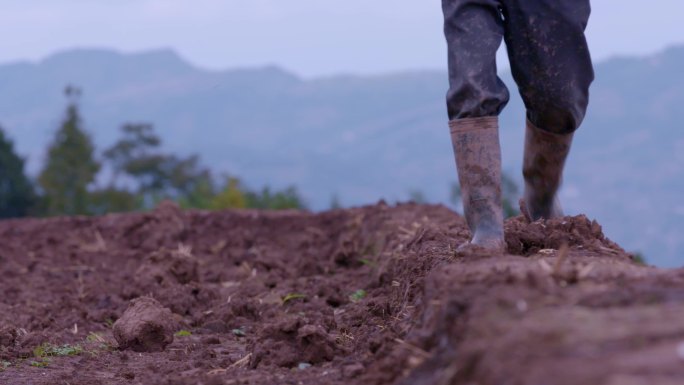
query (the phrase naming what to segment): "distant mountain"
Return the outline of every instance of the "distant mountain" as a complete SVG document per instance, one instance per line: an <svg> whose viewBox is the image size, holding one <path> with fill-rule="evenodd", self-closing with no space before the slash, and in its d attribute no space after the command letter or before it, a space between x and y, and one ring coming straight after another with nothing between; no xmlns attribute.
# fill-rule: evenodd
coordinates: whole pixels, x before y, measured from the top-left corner
<svg viewBox="0 0 684 385"><path fill-rule="evenodd" d="M416 72L377 76L343 76L305 80L275 67L210 72L190 65L170 50L125 55L105 50L75 50L52 56L39 63L22 62L0 65L0 124L11 134L35 173L43 158L43 151L64 110L63 87L70 82L85 90L82 105L87 126L101 148L115 141L121 123L135 121L153 122L170 149L183 153L198 153L213 170L240 175L252 186L297 184L314 209L326 208L335 193L347 205L371 202L383 197L388 200L406 199L410 190L419 189L432 201L446 201L450 184L456 180L444 106L447 76L438 72ZM684 126L681 121L684 92L684 47L677 47L647 58L620 58L597 64L589 115L579 132L566 175L563 199L567 213L585 213L600 220L608 235L630 250L644 252L649 261L665 266L684 265L684 200L680 197L684 189ZM505 168L519 178L522 149L524 114L521 101L516 96L501 117ZM504 77L513 94L517 95L509 75Z"/></svg>

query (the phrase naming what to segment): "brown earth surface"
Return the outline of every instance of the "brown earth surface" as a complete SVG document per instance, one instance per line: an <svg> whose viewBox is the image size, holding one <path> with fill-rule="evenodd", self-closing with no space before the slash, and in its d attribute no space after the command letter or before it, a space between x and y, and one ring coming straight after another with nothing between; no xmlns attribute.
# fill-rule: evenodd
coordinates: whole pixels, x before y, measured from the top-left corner
<svg viewBox="0 0 684 385"><path fill-rule="evenodd" d="M454 251L469 235L463 219L444 207L408 204L391 207L381 203L374 206L320 213L237 211L216 212L182 211L172 204L163 204L153 212L88 218L0 221L0 384L214 384L412 384L592 385L684 384L684 270L664 270L638 265L622 249L604 237L599 225L582 216L529 224L517 217L506 222L508 255L463 255Z"/></svg>

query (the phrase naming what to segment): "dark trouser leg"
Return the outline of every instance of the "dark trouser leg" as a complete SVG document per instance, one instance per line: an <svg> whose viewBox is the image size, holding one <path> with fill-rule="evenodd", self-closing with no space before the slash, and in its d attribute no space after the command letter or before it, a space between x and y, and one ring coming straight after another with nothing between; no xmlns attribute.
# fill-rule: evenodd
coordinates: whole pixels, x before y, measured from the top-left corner
<svg viewBox="0 0 684 385"><path fill-rule="evenodd" d="M454 149L466 220L473 235L471 244L482 247L491 252L502 252L504 247L503 226L503 214L501 194L501 154L498 135L498 115L508 101L509 93L497 75L496 66L496 52L503 38L503 23L499 9L499 2L494 0L442 0L445 19L445 33L449 50L449 75L450 87L447 97L447 103L450 122L452 143Z"/></svg>
<svg viewBox="0 0 684 385"><path fill-rule="evenodd" d="M444 30L448 47L449 89L447 96L447 107L449 120L494 116L498 116L509 100L509 92L497 75L496 52L502 43L504 31L503 21L499 9L500 2L496 0L442 0L442 6L445 19Z"/></svg>
<svg viewBox="0 0 684 385"><path fill-rule="evenodd" d="M589 0L504 0L505 36L513 76L517 84L526 107L528 120L537 128L558 134L568 134L574 132L579 126L584 118L588 102L589 87L594 77L592 64L584 33L590 13Z"/></svg>
<svg viewBox="0 0 684 385"><path fill-rule="evenodd" d="M563 168L571 146L573 134L584 118L588 102L589 87L594 77L591 60L584 33L590 13L589 0L509 0L504 2L505 36L513 75L527 109L527 121L523 170L525 182L524 211L529 220L559 217L563 215L557 196L562 179Z"/></svg>

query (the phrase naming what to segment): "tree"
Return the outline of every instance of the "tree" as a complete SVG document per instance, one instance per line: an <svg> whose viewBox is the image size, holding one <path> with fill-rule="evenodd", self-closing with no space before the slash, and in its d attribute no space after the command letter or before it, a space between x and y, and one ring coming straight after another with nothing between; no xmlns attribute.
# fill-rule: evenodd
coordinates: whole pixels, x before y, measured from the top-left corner
<svg viewBox="0 0 684 385"><path fill-rule="evenodd" d="M143 207L150 208L163 199L172 199L180 202L184 207L201 208L208 208L213 194L213 183L210 172L200 165L199 158L195 155L184 158L162 152L160 148L162 141L156 134L152 125L144 123L122 125L122 138L111 147L104 152L103 156L112 169L112 179L110 183L110 189L122 190L132 188L141 199Z"/></svg>
<svg viewBox="0 0 684 385"><path fill-rule="evenodd" d="M342 209L342 204L337 194L333 194L333 195L331 198L330 206L330 210Z"/></svg>
<svg viewBox="0 0 684 385"><path fill-rule="evenodd" d="M207 171L206 173L197 175L190 190L182 195L178 200L181 207L208 210L215 210L229 208L216 203L218 198L225 194L226 191L217 193L216 184L211 173Z"/></svg>
<svg viewBox="0 0 684 385"><path fill-rule="evenodd" d="M0 218L22 217L27 215L35 202L35 192L32 184L24 172L25 161L15 153L13 142L5 136L4 130L0 126Z"/></svg>
<svg viewBox="0 0 684 385"><path fill-rule="evenodd" d="M196 192L205 191L209 189L213 190L213 184L211 174L208 169L201 166L198 155L192 155L186 158L181 158L171 155L166 155L162 164L163 172L167 179L166 194L168 198L180 200L191 195Z"/></svg>
<svg viewBox="0 0 684 385"><path fill-rule="evenodd" d="M295 187L289 187L284 190L272 192L269 187L265 187L259 192L247 192L246 195L247 207L251 208L277 210L288 209L306 209L306 205Z"/></svg>
<svg viewBox="0 0 684 385"><path fill-rule="evenodd" d="M228 178L225 188L213 198L210 208L213 210L219 210L239 208L243 208L247 207L247 199L243 190L240 186L240 181L236 178Z"/></svg>
<svg viewBox="0 0 684 385"><path fill-rule="evenodd" d="M122 134L122 138L111 147L104 152L103 157L109 164L112 170L112 176L110 182L110 186L116 186L123 174L133 175L139 179L138 182L148 185L153 185L158 182L151 181L156 177L147 174L143 171L151 168L157 168L160 161L155 153L161 143L161 139L157 136L152 125L145 123L138 123L132 124L124 124L121 128Z"/></svg>
<svg viewBox="0 0 684 385"><path fill-rule="evenodd" d="M91 138L84 130L78 107L78 99L81 93L79 89L69 86L65 90L65 94L68 100L65 119L58 129L52 142L49 146L46 163L39 177L39 184L44 194L46 215L84 215L89 214L89 188L94 181L100 167L94 156L94 148Z"/></svg>
<svg viewBox="0 0 684 385"><path fill-rule="evenodd" d="M226 178L223 184L217 183L208 169L202 166L198 156L181 157L161 151L162 140L155 133L152 124L136 123L122 126L122 138L102 154L112 172L109 190L100 198L103 203L108 199L117 199L119 203L118 207L123 207L130 201L128 196L120 192L131 190L141 204L141 208L150 208L163 199L171 199L177 201L184 208L191 208L217 210L235 208L286 209L305 209L304 201L293 186L280 191L273 191L266 186L260 191L251 191L243 187L238 178ZM103 204L98 207L102 210L107 206Z"/></svg>
<svg viewBox="0 0 684 385"><path fill-rule="evenodd" d="M424 193L420 190L418 189L414 189L409 191L409 198L411 202L418 204L423 204L427 203L427 200Z"/></svg>
<svg viewBox="0 0 684 385"><path fill-rule="evenodd" d="M137 210L142 207L142 202L140 196L125 189L120 189L112 187L105 187L107 188L98 189L91 192L88 211L92 214L97 215L102 215L114 212L128 212Z"/></svg>

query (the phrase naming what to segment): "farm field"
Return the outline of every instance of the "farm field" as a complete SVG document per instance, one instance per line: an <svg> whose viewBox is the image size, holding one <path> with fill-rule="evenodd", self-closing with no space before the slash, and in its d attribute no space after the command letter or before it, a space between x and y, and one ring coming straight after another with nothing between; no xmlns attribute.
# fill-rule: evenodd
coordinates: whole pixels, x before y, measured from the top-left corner
<svg viewBox="0 0 684 385"><path fill-rule="evenodd" d="M390 206L382 202L375 205L320 213L293 211L269 212L246 210L216 212L184 211L166 201L152 212L95 217L13 220L0 222L0 384L16 385L155 384L294 384L437 384L672 385L684 383L684 270L662 270L642 265L603 235L600 225L582 216L527 224L521 216L506 221L507 255L461 254L455 249L469 237L464 219L443 206L408 204ZM162 325L156 329L146 329L126 340L127 325L149 320Z"/></svg>

